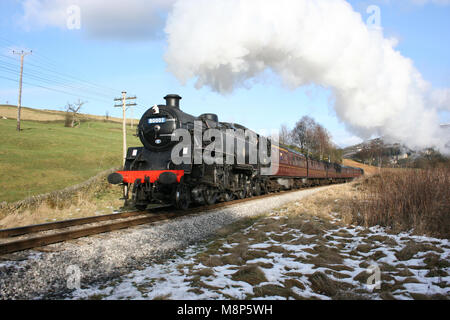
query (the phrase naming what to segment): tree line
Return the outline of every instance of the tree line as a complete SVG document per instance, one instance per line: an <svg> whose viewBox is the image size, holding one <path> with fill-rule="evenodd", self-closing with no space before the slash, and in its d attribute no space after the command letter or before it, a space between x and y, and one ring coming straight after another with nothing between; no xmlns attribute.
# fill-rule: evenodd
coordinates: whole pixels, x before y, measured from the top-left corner
<svg viewBox="0 0 450 320"><path fill-rule="evenodd" d="M296 150L314 159L338 163L342 163L342 150L333 143L331 135L328 130L309 116L304 116L295 124L294 128L290 129L285 125L282 125L280 129L280 143L284 144L291 148Z"/></svg>

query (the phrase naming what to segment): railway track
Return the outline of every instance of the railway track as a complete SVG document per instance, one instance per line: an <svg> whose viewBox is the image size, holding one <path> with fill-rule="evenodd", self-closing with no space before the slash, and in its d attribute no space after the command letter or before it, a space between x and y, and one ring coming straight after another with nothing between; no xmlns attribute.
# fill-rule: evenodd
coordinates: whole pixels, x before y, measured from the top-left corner
<svg viewBox="0 0 450 320"><path fill-rule="evenodd" d="M185 211L178 211L172 208L167 212L168 207L157 207L144 212L143 211L121 212L121 213L67 220L49 223L0 230L0 255L21 251L79 238L132 227L161 221L174 219L179 217L203 213L219 208L227 207L236 204L269 197L277 195L299 191L300 189L277 192L254 197L224 202L206 206L195 207Z"/></svg>

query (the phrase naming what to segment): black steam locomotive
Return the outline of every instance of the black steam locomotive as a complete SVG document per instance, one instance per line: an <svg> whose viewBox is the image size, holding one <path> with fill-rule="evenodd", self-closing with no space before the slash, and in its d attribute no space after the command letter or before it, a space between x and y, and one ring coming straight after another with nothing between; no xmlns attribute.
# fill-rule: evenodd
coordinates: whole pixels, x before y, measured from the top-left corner
<svg viewBox="0 0 450 320"><path fill-rule="evenodd" d="M347 181L362 174L362 170L312 160L299 153L284 146L279 145L238 124L220 122L217 115L208 113L195 117L180 110L180 95L170 94L164 97L166 105L156 105L146 111L140 120L136 131L144 147L132 147L128 149L124 169L108 176L108 181L113 184L123 184L125 203L143 211L150 203L171 204L182 210L187 209L192 203L201 204L213 204L219 201L229 201L235 198L240 199L269 192L301 187L307 185ZM272 167L275 158L278 165Z"/></svg>

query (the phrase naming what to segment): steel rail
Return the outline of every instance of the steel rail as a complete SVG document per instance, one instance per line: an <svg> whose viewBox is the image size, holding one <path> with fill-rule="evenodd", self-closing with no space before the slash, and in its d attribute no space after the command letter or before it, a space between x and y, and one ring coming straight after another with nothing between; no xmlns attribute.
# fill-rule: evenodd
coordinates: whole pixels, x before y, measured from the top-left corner
<svg viewBox="0 0 450 320"><path fill-rule="evenodd" d="M56 243L88 236L155 222L167 220L194 214L202 213L216 209L230 206L249 201L256 200L278 195L300 191L303 189L295 189L293 190L284 191L257 196L209 205L192 208L185 211L165 212L155 215L155 213L138 211L132 212L128 212L68 220L43 224L0 230L0 236L4 238L22 235L26 235L46 231L56 230L76 226L80 226L86 224L133 217L143 215L144 217L123 221L67 231L4 243L0 243L0 255L6 254ZM168 207L159 207L153 208L154 212ZM320 188L325 186L318 186L306 189Z"/></svg>
<svg viewBox="0 0 450 320"><path fill-rule="evenodd" d="M0 244L0 255L24 250L47 245L88 236L102 233L126 228L158 221L171 219L180 215L173 213L164 215L139 218L130 220L107 224L75 230L63 232L27 239L6 243Z"/></svg>
<svg viewBox="0 0 450 320"><path fill-rule="evenodd" d="M87 224L104 221L121 219L124 218L146 214L148 214L147 212L137 211L131 211L129 212L123 212L119 213L88 217L65 220L60 221L41 224L5 229L0 230L0 238L5 238L24 235L32 233L61 229L80 225Z"/></svg>

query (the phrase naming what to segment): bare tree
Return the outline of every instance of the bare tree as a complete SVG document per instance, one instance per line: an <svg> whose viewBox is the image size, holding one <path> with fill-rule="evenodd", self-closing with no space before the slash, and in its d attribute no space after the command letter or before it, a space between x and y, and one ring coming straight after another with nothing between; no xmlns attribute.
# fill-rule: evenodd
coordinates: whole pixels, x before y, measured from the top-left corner
<svg viewBox="0 0 450 320"><path fill-rule="evenodd" d="M314 147L314 128L316 124L315 120L308 116L303 116L296 124L292 132L292 138L293 142L297 144L301 149L302 151L307 153L312 151Z"/></svg>
<svg viewBox="0 0 450 320"><path fill-rule="evenodd" d="M323 160L326 155L328 159L328 157L331 145L331 140L330 135L327 129L325 129L322 125L318 124L317 123L313 129L314 140L315 142L314 148L315 146L314 151L317 155L320 160Z"/></svg>
<svg viewBox="0 0 450 320"><path fill-rule="evenodd" d="M289 145L292 144L291 132L287 126L286 124L282 124L279 131L279 142L283 144Z"/></svg>
<svg viewBox="0 0 450 320"><path fill-rule="evenodd" d="M78 101L74 103L67 103L66 108L66 110L65 127L69 127L73 128L75 126L79 126L80 124L79 117L78 119L78 114L81 108L86 102L82 101L79 98Z"/></svg>

